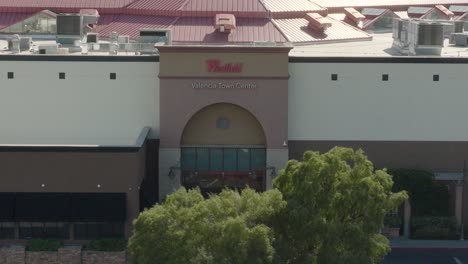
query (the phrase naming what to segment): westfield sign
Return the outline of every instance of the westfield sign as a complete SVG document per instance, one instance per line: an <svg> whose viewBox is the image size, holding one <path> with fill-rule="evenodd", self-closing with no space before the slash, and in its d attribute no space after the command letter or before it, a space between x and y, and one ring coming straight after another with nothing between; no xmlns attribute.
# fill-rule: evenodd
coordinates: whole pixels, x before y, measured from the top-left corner
<svg viewBox="0 0 468 264"><path fill-rule="evenodd" d="M206 61L207 67L208 72L212 72L231 73L238 73L242 72L242 68L243 64L241 63L223 63L218 59L211 59Z"/></svg>

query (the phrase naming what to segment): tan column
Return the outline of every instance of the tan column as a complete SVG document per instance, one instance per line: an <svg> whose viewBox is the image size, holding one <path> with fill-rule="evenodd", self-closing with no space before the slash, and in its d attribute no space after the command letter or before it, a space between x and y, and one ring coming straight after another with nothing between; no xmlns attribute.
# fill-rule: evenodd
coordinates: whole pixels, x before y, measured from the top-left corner
<svg viewBox="0 0 468 264"><path fill-rule="evenodd" d="M455 188L455 217L458 225L461 225L462 223L462 207L463 189L463 183L462 181L458 181Z"/></svg>
<svg viewBox="0 0 468 264"><path fill-rule="evenodd" d="M409 238L410 236L410 228L411 210L411 205L408 198L404 203L404 232L403 236L406 238Z"/></svg>

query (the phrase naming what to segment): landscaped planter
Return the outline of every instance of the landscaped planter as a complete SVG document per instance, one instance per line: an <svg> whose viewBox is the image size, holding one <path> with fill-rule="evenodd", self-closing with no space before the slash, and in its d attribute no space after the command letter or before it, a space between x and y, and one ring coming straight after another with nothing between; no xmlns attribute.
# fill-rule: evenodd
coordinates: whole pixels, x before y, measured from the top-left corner
<svg viewBox="0 0 468 264"><path fill-rule="evenodd" d="M115 252L99 251L89 251L85 250L87 251L82 251L82 264L125 264L126 262L126 251Z"/></svg>
<svg viewBox="0 0 468 264"><path fill-rule="evenodd" d="M393 228L389 228L389 238L398 238L400 235L400 228L398 227L394 228L396 227L391 227Z"/></svg>
<svg viewBox="0 0 468 264"><path fill-rule="evenodd" d="M6 263L6 252L5 248L1 247L0 248L0 263Z"/></svg>
<svg viewBox="0 0 468 264"><path fill-rule="evenodd" d="M8 246L10 247L3 248L5 259L5 264L25 264L25 247L23 246Z"/></svg>
<svg viewBox="0 0 468 264"><path fill-rule="evenodd" d="M58 253L55 251L34 251L36 252L30 251L26 251L26 258L25 263L28 264L58 264Z"/></svg>
<svg viewBox="0 0 468 264"><path fill-rule="evenodd" d="M81 246L66 246L58 249L58 264L80 264L82 263L81 258Z"/></svg>

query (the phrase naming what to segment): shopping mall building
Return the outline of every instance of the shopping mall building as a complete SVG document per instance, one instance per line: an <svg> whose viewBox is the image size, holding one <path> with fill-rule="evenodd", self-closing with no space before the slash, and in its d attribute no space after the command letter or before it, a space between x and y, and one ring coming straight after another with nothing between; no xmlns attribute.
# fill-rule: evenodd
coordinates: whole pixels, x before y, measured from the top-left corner
<svg viewBox="0 0 468 264"><path fill-rule="evenodd" d="M452 198L451 211L460 223L468 223L468 196L463 196L465 163L468 158L468 55L466 47L452 39L450 45L445 28L462 24L468 11L468 0L422 0L415 7L400 1L362 1L302 0L286 1L274 0L212 1L208 0L160 1L151 0L89 1L68 0L44 1L42 6L26 1L0 0L0 71L0 239L40 237L58 237L66 239L82 239L129 234L132 221L142 209L160 201L180 187L200 187L203 192L216 192L226 187L241 188L248 186L260 191L271 188L273 180L289 159L300 159L305 150L326 151L337 145L364 149L377 168L409 168L433 171L438 179L448 182ZM86 27L61 26L65 22L63 13L75 14ZM419 27L414 31L401 31L395 21L406 21L408 28ZM74 42L72 32L77 27L79 32ZM463 30L456 32L458 38L464 38ZM413 44L412 35L420 36Z"/></svg>

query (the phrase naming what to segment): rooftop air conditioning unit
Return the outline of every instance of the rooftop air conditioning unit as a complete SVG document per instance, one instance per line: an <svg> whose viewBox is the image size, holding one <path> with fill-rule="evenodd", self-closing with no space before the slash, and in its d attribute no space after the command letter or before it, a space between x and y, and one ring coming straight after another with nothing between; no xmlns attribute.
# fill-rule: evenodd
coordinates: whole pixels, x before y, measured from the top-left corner
<svg viewBox="0 0 468 264"><path fill-rule="evenodd" d="M57 14L57 42L63 44L74 44L75 41L81 39L83 32L83 17L79 14Z"/></svg>
<svg viewBox="0 0 468 264"><path fill-rule="evenodd" d="M97 33L88 33L86 36L86 43L98 43L99 41L99 34Z"/></svg>
<svg viewBox="0 0 468 264"><path fill-rule="evenodd" d="M32 38L30 37L20 37L20 51L27 51L31 49Z"/></svg>
<svg viewBox="0 0 468 264"><path fill-rule="evenodd" d="M38 50L40 55L41 54L59 54L59 45L57 44L46 44L42 45L39 45Z"/></svg>
<svg viewBox="0 0 468 264"><path fill-rule="evenodd" d="M225 33L229 33L236 28L236 20L234 15L232 14L217 14L215 17L214 26L215 30Z"/></svg>
<svg viewBox="0 0 468 264"><path fill-rule="evenodd" d="M19 53L20 51L20 39L19 35L16 34L14 35L8 39L8 49L14 53Z"/></svg>
<svg viewBox="0 0 468 264"><path fill-rule="evenodd" d="M455 41L453 41L456 46L467 46L468 44L468 33L453 33L452 35L454 40Z"/></svg>
<svg viewBox="0 0 468 264"><path fill-rule="evenodd" d="M57 54L64 55L69 54L69 48L58 48L57 50Z"/></svg>
<svg viewBox="0 0 468 264"><path fill-rule="evenodd" d="M456 21L452 22L454 23L454 29L453 33L463 33L464 31L464 22L466 22L462 20L460 21Z"/></svg>
<svg viewBox="0 0 468 264"><path fill-rule="evenodd" d="M164 28L162 29L140 29L139 39L139 43L150 43L162 45L170 45L172 44L171 29Z"/></svg>
<svg viewBox="0 0 468 264"><path fill-rule="evenodd" d="M307 13L305 17L305 18L309 23L309 28L313 29L314 30L323 31L332 26L332 22L329 18L321 16L320 14L316 13Z"/></svg>
<svg viewBox="0 0 468 264"><path fill-rule="evenodd" d="M121 35L123 36L118 36L118 43L121 44L125 44L130 43L130 36L126 35Z"/></svg>

